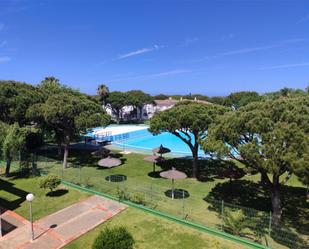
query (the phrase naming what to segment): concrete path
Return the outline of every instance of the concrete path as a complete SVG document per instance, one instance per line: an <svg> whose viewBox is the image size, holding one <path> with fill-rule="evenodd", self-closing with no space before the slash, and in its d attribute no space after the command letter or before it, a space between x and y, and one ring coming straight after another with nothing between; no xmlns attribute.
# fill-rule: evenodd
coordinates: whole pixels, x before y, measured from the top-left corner
<svg viewBox="0 0 309 249"><path fill-rule="evenodd" d="M4 236L5 237L0 238L0 249L53 249L60 248L69 243L78 237L84 234L98 225L104 222L125 209L127 209L125 205L97 196L93 196L86 199L41 219L34 223L35 236L35 240L31 242L31 236L30 223L21 217L12 212L8 211L7 216L12 213L18 218L19 226L14 230Z"/></svg>

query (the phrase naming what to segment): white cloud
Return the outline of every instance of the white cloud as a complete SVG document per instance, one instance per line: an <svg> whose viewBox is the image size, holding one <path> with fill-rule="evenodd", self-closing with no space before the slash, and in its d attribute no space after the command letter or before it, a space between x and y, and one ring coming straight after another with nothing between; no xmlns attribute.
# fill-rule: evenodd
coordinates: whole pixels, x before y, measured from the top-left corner
<svg viewBox="0 0 309 249"><path fill-rule="evenodd" d="M264 50L270 49L274 47L275 46L262 46L258 47L255 47L245 48L237 50L228 51L226 52L220 53L214 56L217 57L227 56L234 55L245 54L254 52Z"/></svg>
<svg viewBox="0 0 309 249"><path fill-rule="evenodd" d="M161 77L173 75L175 75L189 73L193 72L192 70L188 70L176 69L178 70L173 70L156 73L152 74L138 75L130 77L124 78L120 78L112 80L107 81L109 82L114 82L128 80L141 79L145 79Z"/></svg>
<svg viewBox="0 0 309 249"><path fill-rule="evenodd" d="M193 63L197 62L201 62L207 60L219 58L227 56L231 56L245 54L253 53L255 52L267 50L284 46L284 45L297 43L309 41L309 38L292 38L290 39L282 40L272 44L273 45L269 45L261 46L244 48L236 50L232 50L220 53L213 55L200 58L189 60L183 61L186 62Z"/></svg>
<svg viewBox="0 0 309 249"><path fill-rule="evenodd" d="M0 48L1 48L7 45L9 43L5 40L1 42L0 43Z"/></svg>
<svg viewBox="0 0 309 249"><path fill-rule="evenodd" d="M1 57L0 58L0 63L3 63L11 61L11 58L7 56L3 56Z"/></svg>
<svg viewBox="0 0 309 249"><path fill-rule="evenodd" d="M188 46L199 41L199 38L197 37L193 37L191 38L187 38L179 45L182 46Z"/></svg>
<svg viewBox="0 0 309 249"><path fill-rule="evenodd" d="M207 60L219 58L227 56L230 56L243 54L252 53L258 51L270 49L274 47L275 46L260 46L262 47L257 47L245 48L237 50L233 50L220 53L211 56L207 56L202 58L194 59L185 61L188 62L193 63L197 62L201 62Z"/></svg>
<svg viewBox="0 0 309 249"><path fill-rule="evenodd" d="M304 67L309 66L309 62L305 62L303 63L299 63L289 64L276 65L274 66L260 68L263 70L278 69L294 68L299 67Z"/></svg>
<svg viewBox="0 0 309 249"><path fill-rule="evenodd" d="M236 35L234 33L230 33L228 34L223 36L222 39L223 40L228 40L233 39Z"/></svg>
<svg viewBox="0 0 309 249"><path fill-rule="evenodd" d="M304 22L309 21L309 14L305 16L299 20L298 19L298 23L300 23Z"/></svg>
<svg viewBox="0 0 309 249"><path fill-rule="evenodd" d="M123 59L134 56L142 54L153 51L158 50L164 47L165 46L154 45L154 46L147 48L143 48L124 54L118 56L118 59Z"/></svg>

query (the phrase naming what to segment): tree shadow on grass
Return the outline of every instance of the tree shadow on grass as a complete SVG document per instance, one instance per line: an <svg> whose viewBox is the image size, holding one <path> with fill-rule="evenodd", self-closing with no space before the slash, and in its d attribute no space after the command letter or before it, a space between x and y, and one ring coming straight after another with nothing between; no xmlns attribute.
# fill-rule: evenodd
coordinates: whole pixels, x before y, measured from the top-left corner
<svg viewBox="0 0 309 249"><path fill-rule="evenodd" d="M271 204L268 195L267 191L259 184L251 181L245 180L236 180L229 182L217 183L216 185L209 193L204 199L205 201L212 200L223 200L228 203L235 205L242 206L248 208L252 208L261 211L269 212L271 209Z"/></svg>
<svg viewBox="0 0 309 249"><path fill-rule="evenodd" d="M9 177L5 178L9 180L24 179L28 178L33 177L33 176L30 171L30 169L20 169L16 170L12 172L11 171Z"/></svg>
<svg viewBox="0 0 309 249"><path fill-rule="evenodd" d="M64 195L68 193L69 191L66 189L60 189L50 192L47 193L46 196L53 197L59 197Z"/></svg>
<svg viewBox="0 0 309 249"><path fill-rule="evenodd" d="M6 199L7 198L1 198L0 196L0 206L6 209L10 210L14 210L18 208L25 200L26 196L29 193L21 189L14 187L14 184L10 182L0 179L0 190L4 191L12 195L16 196L16 198L15 199L11 201Z"/></svg>
<svg viewBox="0 0 309 249"><path fill-rule="evenodd" d="M92 152L99 149L99 147L96 148L94 147L90 149L84 149L82 148L82 144L81 147L70 147L69 150L69 162L73 164L90 165L96 165L97 160L99 159L91 155L91 151ZM47 147L37 152L41 156L49 158L56 161L63 160L63 150L61 156L58 156L58 147L56 146L47 146Z"/></svg>
<svg viewBox="0 0 309 249"><path fill-rule="evenodd" d="M222 179L228 177L225 173L228 169L232 169L237 172L241 170L237 166L233 161L222 160L210 159L202 159L198 161L200 171L198 181L205 182L214 181L217 179ZM186 173L188 177L192 177L192 158L175 158L169 159L157 164L162 168L163 171L168 170L174 167L178 170ZM241 177L245 175L242 173Z"/></svg>
<svg viewBox="0 0 309 249"><path fill-rule="evenodd" d="M269 213L272 209L268 189L257 183L246 180L235 180L230 182L218 183L204 199L204 200L210 204L209 209L218 213L218 216L221 212L221 200L224 200L225 207L231 208L242 209L251 221L250 223L258 227L259 231L268 231L267 223L269 222ZM272 236L274 240L291 248L302 248L302 245L307 245L301 236L308 236L309 230L308 232L309 211L308 213L309 204L306 200L306 192L305 188L286 186L282 186L281 191L282 204L283 210L281 223L272 229ZM262 211L265 215L261 218L257 211ZM263 218L264 222L260 223Z"/></svg>

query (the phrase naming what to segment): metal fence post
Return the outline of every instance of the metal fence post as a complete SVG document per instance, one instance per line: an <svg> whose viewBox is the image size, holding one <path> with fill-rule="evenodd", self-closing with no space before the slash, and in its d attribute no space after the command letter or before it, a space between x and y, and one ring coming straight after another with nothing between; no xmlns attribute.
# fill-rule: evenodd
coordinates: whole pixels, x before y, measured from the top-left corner
<svg viewBox="0 0 309 249"><path fill-rule="evenodd" d="M221 229L223 232L224 218L224 200L222 200L221 203Z"/></svg>
<svg viewBox="0 0 309 249"><path fill-rule="evenodd" d="M269 222L268 233L269 237L271 237L272 223L272 214L270 210L269 218Z"/></svg>
<svg viewBox="0 0 309 249"><path fill-rule="evenodd" d="M2 236L2 217L1 219L2 212L1 214L2 211L0 207L0 239Z"/></svg>
<svg viewBox="0 0 309 249"><path fill-rule="evenodd" d="M152 190L153 187L151 183L150 188L150 202L152 206L153 198L153 188Z"/></svg>
<svg viewBox="0 0 309 249"><path fill-rule="evenodd" d="M61 165L60 164L61 170L61 179L64 180L64 172L63 165L62 164L63 164L61 160Z"/></svg>
<svg viewBox="0 0 309 249"><path fill-rule="evenodd" d="M183 215L182 216L184 220L185 218L185 194L183 189L182 191L182 196L183 200L182 211Z"/></svg>
<svg viewBox="0 0 309 249"><path fill-rule="evenodd" d="M83 183L81 181L81 166L82 165L78 164L79 168L79 184Z"/></svg>

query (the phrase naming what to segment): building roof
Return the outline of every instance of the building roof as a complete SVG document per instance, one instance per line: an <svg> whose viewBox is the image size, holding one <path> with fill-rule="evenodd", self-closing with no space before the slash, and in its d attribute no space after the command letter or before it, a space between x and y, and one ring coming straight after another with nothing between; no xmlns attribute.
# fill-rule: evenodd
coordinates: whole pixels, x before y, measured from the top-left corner
<svg viewBox="0 0 309 249"><path fill-rule="evenodd" d="M204 104L213 104L207 101L199 100L191 100L185 99L181 100L171 99L166 99L164 100L155 100L156 105L159 106L164 106L169 107L174 105L181 101L189 101L196 102Z"/></svg>

